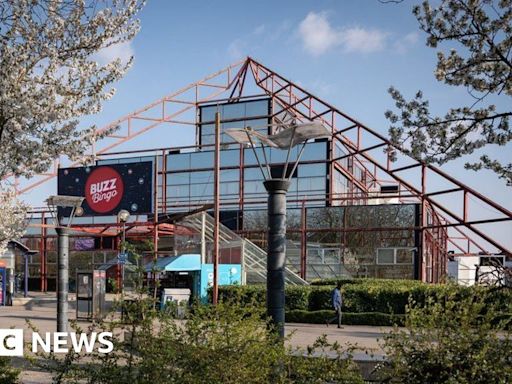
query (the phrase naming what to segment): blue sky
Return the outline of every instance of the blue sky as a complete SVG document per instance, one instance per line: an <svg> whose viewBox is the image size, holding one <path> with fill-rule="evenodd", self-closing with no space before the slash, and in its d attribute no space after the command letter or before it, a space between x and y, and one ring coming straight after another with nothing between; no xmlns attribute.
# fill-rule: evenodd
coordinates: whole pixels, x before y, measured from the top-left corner
<svg viewBox="0 0 512 384"><path fill-rule="evenodd" d="M101 126L228 65L248 55L291 80L296 82L340 109L381 133L387 133L388 125L383 113L394 105L386 90L393 84L410 98L420 88L431 101L433 110L442 113L450 106L470 99L464 89L445 86L437 82L433 76L435 64L435 51L425 46L425 37L411 11L416 1L407 0L399 4L383 4L376 0L259 1L255 2L222 0L210 1L188 0L184 1L150 0L140 15L142 29L131 44L103 53L104 57L135 55L134 65L125 78L116 85L117 93L99 115L83 120ZM512 210L510 190L490 172L484 171L477 174L463 169L464 161L457 161L443 168L455 176ZM164 137L150 134L140 137L128 147L153 147L182 145L180 137ZM497 228L503 241L511 247L510 228L503 225ZM502 150L488 149L489 154L510 161L510 154Z"/></svg>

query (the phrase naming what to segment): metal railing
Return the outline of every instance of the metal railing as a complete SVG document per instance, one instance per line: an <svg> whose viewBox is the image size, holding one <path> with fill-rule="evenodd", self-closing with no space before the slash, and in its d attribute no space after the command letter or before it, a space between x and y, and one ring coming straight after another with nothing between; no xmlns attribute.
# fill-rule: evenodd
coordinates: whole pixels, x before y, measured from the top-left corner
<svg viewBox="0 0 512 384"><path fill-rule="evenodd" d="M219 238L219 242L221 246L229 245L231 247L238 244L242 249L242 264L247 274L248 281L254 283L262 283L266 281L266 265L267 253L262 249L249 240L241 237L233 231L220 223ZM203 213L198 213L187 217L180 222L180 225L188 226L201 233L203 226ZM287 267L285 269L285 282L292 285L307 285L308 283L297 274ZM208 214L204 212L204 218L205 238L210 241L213 241L213 233L214 219Z"/></svg>

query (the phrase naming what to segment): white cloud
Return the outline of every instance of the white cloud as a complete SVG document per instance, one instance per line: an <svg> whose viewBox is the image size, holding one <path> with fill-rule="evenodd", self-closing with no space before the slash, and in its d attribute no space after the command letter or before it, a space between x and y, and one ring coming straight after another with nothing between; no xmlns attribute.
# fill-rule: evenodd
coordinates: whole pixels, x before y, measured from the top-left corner
<svg viewBox="0 0 512 384"><path fill-rule="evenodd" d="M393 46L394 48L398 53L403 54L407 52L412 46L416 44L419 38L418 33L414 32L411 32L395 41L394 45Z"/></svg>
<svg viewBox="0 0 512 384"><path fill-rule="evenodd" d="M310 12L306 17L299 25L299 34L306 50L313 55L320 55L332 48L339 45L341 42L341 36L340 32L332 28L328 20L325 12L319 13Z"/></svg>
<svg viewBox="0 0 512 384"><path fill-rule="evenodd" d="M316 13L311 11L299 25L299 35L303 43L305 50L311 54L317 56L337 47L341 47L346 52L352 52L369 53L379 51L385 49L388 34L377 29L367 29L360 27L340 28L336 28L331 25L325 12Z"/></svg>
<svg viewBox="0 0 512 384"><path fill-rule="evenodd" d="M96 55L96 59L103 65L104 65L118 58L124 63L128 62L130 58L134 55L134 50L131 44L131 41L121 43L112 45L108 47L101 49Z"/></svg>
<svg viewBox="0 0 512 384"><path fill-rule="evenodd" d="M383 50L385 48L387 33L377 30L369 30L359 27L355 27L346 30L342 32L342 43L346 52L354 52L369 53Z"/></svg>

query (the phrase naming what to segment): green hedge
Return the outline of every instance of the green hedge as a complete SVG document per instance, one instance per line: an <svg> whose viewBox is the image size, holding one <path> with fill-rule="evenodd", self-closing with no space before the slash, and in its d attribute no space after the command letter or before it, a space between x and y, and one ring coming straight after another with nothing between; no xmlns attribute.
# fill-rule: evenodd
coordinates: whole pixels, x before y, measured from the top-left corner
<svg viewBox="0 0 512 384"><path fill-rule="evenodd" d="M452 300L461 300L465 297L472 295L475 290L486 294L493 303L499 304L504 313L512 312L512 290L493 290L482 287L464 287L451 284L443 284L431 285L411 280L393 280L359 279L346 284L342 285L343 311L349 313L370 313L403 314L410 299L422 306L428 300L444 300L447 296ZM324 285L312 285L308 286L286 286L286 310L318 311L331 309L331 293L334 286ZM219 286L219 296L221 300L230 299L243 304L258 304L265 305L266 299L266 287L262 285L248 285L244 286Z"/></svg>
<svg viewBox="0 0 512 384"><path fill-rule="evenodd" d="M396 325L400 326L404 324L405 315L392 315L385 313L374 312L368 313L354 313L348 312L342 314L342 324L349 325L360 325L383 326L391 326ZM305 311L304 310L291 310L286 312L285 317L287 322L318 324L325 324L327 319L331 319L335 316L335 312L331 310Z"/></svg>

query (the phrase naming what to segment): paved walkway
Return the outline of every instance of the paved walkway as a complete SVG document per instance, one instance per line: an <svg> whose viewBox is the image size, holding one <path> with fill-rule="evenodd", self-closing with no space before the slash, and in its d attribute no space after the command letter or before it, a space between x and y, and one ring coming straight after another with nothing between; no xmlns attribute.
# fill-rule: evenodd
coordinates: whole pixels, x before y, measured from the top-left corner
<svg viewBox="0 0 512 384"><path fill-rule="evenodd" d="M336 341L343 345L351 344L357 346L358 350L355 355L355 359L363 361L382 359L383 353L378 341L392 328L388 327L356 326L345 326L340 330L334 325L328 327L324 325L287 323L286 328L286 333L291 336L290 345L294 347L305 347L314 343L317 338L325 334L330 342ZM56 301L54 295L34 293L31 299L16 299L12 307L0 307L0 328L22 328L28 330L26 319L30 320L32 324L38 328L40 332L54 332L56 327ZM22 383L30 383L49 382L49 376L40 372L28 370L23 372ZM75 306L71 295L69 319L75 319ZM78 323L87 326L88 322L81 321ZM30 334L26 331L25 338L29 338ZM112 299L112 296L106 299Z"/></svg>

